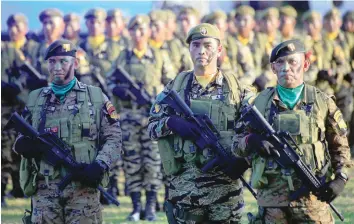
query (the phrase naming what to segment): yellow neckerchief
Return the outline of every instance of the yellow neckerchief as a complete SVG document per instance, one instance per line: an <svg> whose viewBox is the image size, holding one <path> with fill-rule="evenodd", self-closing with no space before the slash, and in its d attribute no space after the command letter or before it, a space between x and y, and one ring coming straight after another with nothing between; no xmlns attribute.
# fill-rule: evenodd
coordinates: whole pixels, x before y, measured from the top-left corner
<svg viewBox="0 0 354 224"><path fill-rule="evenodd" d="M216 76L217 72L215 73L210 75L206 75L200 76L195 75L195 77L198 83L204 88L206 88L208 84L216 79Z"/></svg>
<svg viewBox="0 0 354 224"><path fill-rule="evenodd" d="M160 49L163 44L163 42L159 42L152 39L149 40L149 45L154 48L159 49Z"/></svg>
<svg viewBox="0 0 354 224"><path fill-rule="evenodd" d="M273 43L275 39L275 36L268 36L270 35L267 36L268 42L269 43Z"/></svg>
<svg viewBox="0 0 354 224"><path fill-rule="evenodd" d="M92 49L96 49L105 41L105 37L102 33L102 35L94 36L95 37L90 36L88 37L88 41L89 45Z"/></svg>
<svg viewBox="0 0 354 224"><path fill-rule="evenodd" d="M251 40L249 38L245 38L240 35L238 35L237 38L242 44L246 46L249 42Z"/></svg>
<svg viewBox="0 0 354 224"><path fill-rule="evenodd" d="M111 39L116 42L118 42L120 40L120 36L114 36L116 37L112 37Z"/></svg>
<svg viewBox="0 0 354 224"><path fill-rule="evenodd" d="M326 35L329 40L335 40L338 36L339 32L329 32L331 33L327 33L327 35Z"/></svg>
<svg viewBox="0 0 354 224"><path fill-rule="evenodd" d="M12 42L15 48L19 50L20 49L24 46L26 42L26 38L23 38L23 39L16 41Z"/></svg>
<svg viewBox="0 0 354 224"><path fill-rule="evenodd" d="M140 51L138 49L134 48L133 50L134 54L139 58L137 59L141 59L145 54L147 50L148 49L144 49Z"/></svg>

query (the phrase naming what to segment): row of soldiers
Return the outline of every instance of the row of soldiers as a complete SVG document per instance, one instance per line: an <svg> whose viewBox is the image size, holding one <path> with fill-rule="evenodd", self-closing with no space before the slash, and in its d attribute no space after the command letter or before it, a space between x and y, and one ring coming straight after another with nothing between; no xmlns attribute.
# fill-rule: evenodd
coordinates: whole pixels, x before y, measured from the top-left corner
<svg viewBox="0 0 354 224"><path fill-rule="evenodd" d="M7 21L10 42L2 42L2 88L2 92L9 91L2 95L2 125L6 122L12 110L21 111L29 91L38 87L37 83L29 86L29 81L16 72L26 60L43 75L49 78L44 57L45 51L50 44L61 38L69 39L80 47L77 55L80 65L76 72L77 79L85 83L100 86L111 99L120 116L123 133L123 167L125 175L127 191L133 201L133 211L127 219L135 221L140 219L142 189L146 190L146 206L148 220L155 220L156 193L161 187L163 178L160 159L156 142L150 140L146 128L148 115L147 106L138 105L127 93L125 87L117 84L115 78L115 69L120 65L153 97L162 90L164 86L180 72L193 69L193 64L189 54L189 46L185 41L188 31L201 22L215 24L220 31L224 50L218 60L218 65L222 72L236 74L241 84L248 85L253 84L260 90L276 85L277 81L269 64L269 57L272 49L279 43L285 40L296 38L303 40L310 52L306 55L311 61L311 67L304 81L319 87L323 91L337 97L337 103L341 109L347 122L353 126L354 90L353 84L354 52L354 12L347 12L342 20L338 9L334 8L326 13L322 20L321 15L315 11L306 12L302 17L303 31L296 31L297 11L289 5L281 8L269 8L257 13L251 6L242 5L228 15L221 11L215 11L201 18L197 9L187 7L176 13L170 10L153 10L147 15L137 15L126 23L121 11L117 9L106 11L98 8L90 10L85 14L85 22L89 35L85 38L80 37L80 18L75 14L63 15L58 9L48 9L41 12L39 19L43 25L42 34L38 40L27 39L28 25L27 18L22 14L11 15ZM2 203L9 174L12 174L13 188L12 195L19 198L22 193L18 183L18 156L11 153L11 147L16 135L10 131L2 134ZM111 179L111 193L116 192L118 165ZM342 21L345 31L341 31Z"/></svg>

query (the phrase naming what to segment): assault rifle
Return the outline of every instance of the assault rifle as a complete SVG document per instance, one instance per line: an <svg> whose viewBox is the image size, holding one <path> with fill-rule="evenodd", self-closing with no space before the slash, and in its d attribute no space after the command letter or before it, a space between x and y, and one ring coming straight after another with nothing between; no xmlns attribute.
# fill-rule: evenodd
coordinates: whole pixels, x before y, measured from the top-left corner
<svg viewBox="0 0 354 224"><path fill-rule="evenodd" d="M8 123L5 125L4 130L10 128L14 128L18 132L25 136L35 139L39 140L41 145L44 147L40 147L41 149L41 153L43 154L42 159L46 162L52 166L63 166L70 170L78 169L81 165L71 156L71 147L54 134L49 132L47 132L40 134L29 124L16 112L11 115ZM100 185L97 189L109 200L113 202L113 203L119 207L120 203L102 188ZM72 178L72 174L68 174L58 185L59 189L62 190L71 182Z"/></svg>
<svg viewBox="0 0 354 224"><path fill-rule="evenodd" d="M233 168L237 167L237 164L243 163L245 165L249 166L248 162L245 158L237 157L227 150L220 144L219 140L221 136L219 132L215 126L207 115L202 115L202 116L194 114L193 112L175 90L171 90L168 94L156 100L156 104L166 104L170 107L177 113L182 115L188 120L193 122L199 126L200 130L200 135L198 139L193 142L201 149L210 148L216 156L201 169L204 173L217 166L221 166L226 167L226 173L230 178L235 179L240 179L252 194L256 199L257 197L256 192L252 189L250 185L246 182L242 175L248 168L244 169L244 168L238 170ZM154 107L150 108L153 110Z"/></svg>
<svg viewBox="0 0 354 224"><path fill-rule="evenodd" d="M294 200L302 196L308 194L311 190L315 195L319 194L320 190L324 185L325 177L320 178L316 176L308 166L302 161L300 157L296 152L292 144L299 150L299 147L291 136L288 132L276 132L254 105L248 107L237 122L240 122L246 118L249 122L249 126L265 134L266 136L275 147L277 152L278 156L274 156L275 161L283 168L292 168L301 180L303 185L299 190L290 195L290 199ZM343 222L344 218L335 207L331 202L329 205L334 212L339 218Z"/></svg>
<svg viewBox="0 0 354 224"><path fill-rule="evenodd" d="M114 88L122 88L127 89L126 93L126 95L122 97L128 97L135 102L140 106L147 105L152 105L153 103L152 97L148 94L146 90L138 85L131 77L129 73L121 66L118 66L111 76L113 82L118 85ZM115 92L113 89L113 93ZM119 95L116 96L120 97Z"/></svg>

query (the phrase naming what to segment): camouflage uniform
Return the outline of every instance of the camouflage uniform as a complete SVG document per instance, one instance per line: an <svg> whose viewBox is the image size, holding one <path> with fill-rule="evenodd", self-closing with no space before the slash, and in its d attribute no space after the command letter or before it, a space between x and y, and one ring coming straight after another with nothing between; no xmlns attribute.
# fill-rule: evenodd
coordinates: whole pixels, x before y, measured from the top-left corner
<svg viewBox="0 0 354 224"><path fill-rule="evenodd" d="M1 122L2 126L6 124L12 112L16 111L20 113L24 107L27 100L28 93L27 84L27 77L21 76L18 69L29 56L31 51L35 48L37 43L32 40L27 40L25 37L24 41L18 44L15 42L1 42L1 53L2 57L1 64L1 81L7 84L15 85L19 92L17 96L10 93L6 93L2 89L1 110ZM19 176L20 156L12 152L11 148L17 134L12 130L7 130L1 132L1 161L2 165L1 186L1 202L4 203L5 192L8 178L11 174L13 188L11 194L16 197L22 197L23 193L20 187L19 180ZM18 13L10 16L7 20L7 24L9 29L14 25L21 23L27 26L27 18L22 14Z"/></svg>
<svg viewBox="0 0 354 224"><path fill-rule="evenodd" d="M177 223L206 223L210 221L214 223L239 223L241 218L241 213L244 203L242 192L242 185L240 181L231 179L221 171L213 169L207 172L202 172L201 169L211 157L207 149L197 149L193 142L182 138L172 132L166 125L171 115L165 105L154 105L149 123L148 130L151 139L159 141L159 148L166 174L171 175L170 186L168 201L173 204L173 215ZM249 91L241 87L233 74L226 74L218 70L211 82L204 89L199 83L194 75L194 71L188 71L178 74L174 80L169 83L161 94L166 94L173 89L184 99L190 104L193 111L197 110L201 113L209 114L216 127L221 133L220 143L228 150L230 145L231 126L221 124L231 124L235 118L234 115L238 115L238 110L241 102ZM206 29L209 36L220 38L216 27L206 23L202 23L191 30L189 36L197 35ZM220 116L219 112L224 105L228 107L232 116L228 118ZM201 104L206 103L210 107L197 106ZM202 111L206 108L211 111ZM173 145L174 148L169 148Z"/></svg>
<svg viewBox="0 0 354 224"><path fill-rule="evenodd" d="M117 55L119 55L120 51L130 47L130 40L122 35L119 36L113 37L107 37L109 47L110 49L112 45L116 44L118 45L120 49ZM123 21L124 23L121 11L118 9L112 9L107 12L107 16L106 21L107 22L111 21L109 20L122 19L122 23Z"/></svg>
<svg viewBox="0 0 354 224"><path fill-rule="evenodd" d="M156 194L161 186L161 162L156 141L150 141L146 128L148 120L147 113L148 107L144 106L139 106L132 100L120 100L117 96L113 96L113 103L119 108L122 128L124 134L123 139L123 167L125 176L127 192L131 195L134 207L141 211L140 193L142 189L146 189L146 194ZM151 96L155 96L175 75L172 65L168 58L162 56L159 51L154 49L147 45L146 51L144 51L142 55L138 55L136 48L123 50L120 54L113 69L117 66L122 66L130 75L133 80L142 86ZM130 20L128 27L131 31L140 27L148 28L149 24L149 17L145 15L137 15ZM112 83L113 77L108 77L110 89L114 89L117 83ZM151 201L147 200L146 207L150 206ZM129 215L128 219L132 219Z"/></svg>
<svg viewBox="0 0 354 224"><path fill-rule="evenodd" d="M282 35L281 42L292 39L299 39L301 38L298 33L296 33L295 27L296 25L297 13L296 9L289 5L288 5L281 7L279 11L280 13L280 17L281 23L280 27L281 27L286 25L291 26L287 28L292 30L286 35L290 35L285 37L282 32ZM289 23L289 19L292 23L292 24L286 23L287 20Z"/></svg>
<svg viewBox="0 0 354 224"><path fill-rule="evenodd" d="M299 146L299 150L295 150L307 166L317 175L323 173L325 177L330 178L332 174L347 173L347 168L351 167L350 155L346 133L347 129L341 113L333 99L316 88L305 83L300 98L293 109L291 110L280 100L278 92L275 88L269 88L261 92L257 97L250 99L248 103L254 104L260 112L277 131L281 130L289 132ZM330 212L328 204L318 200L316 196L311 193L292 200L290 198L290 194L297 191L303 184L292 168L281 168L272 157L262 157L247 147L250 130L246 128L246 123L240 122L236 128L236 134L233 139L233 146L236 153L246 157L252 158L252 170L251 185L257 189L257 201L260 208L258 216L251 220L251 223L311 223L315 222L328 223L333 223L334 220ZM325 165L330 162L331 170ZM294 119L294 115L299 115L298 119ZM300 126L307 128L296 129ZM280 52L279 47L277 52Z"/></svg>

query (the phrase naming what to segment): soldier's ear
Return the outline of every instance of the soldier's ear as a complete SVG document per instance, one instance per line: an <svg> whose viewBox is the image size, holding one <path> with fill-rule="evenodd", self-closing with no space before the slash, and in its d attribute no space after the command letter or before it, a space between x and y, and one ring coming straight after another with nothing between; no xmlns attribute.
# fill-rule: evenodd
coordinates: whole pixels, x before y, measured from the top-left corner
<svg viewBox="0 0 354 224"><path fill-rule="evenodd" d="M79 68L79 62L77 58L74 58L74 68L75 70Z"/></svg>
<svg viewBox="0 0 354 224"><path fill-rule="evenodd" d="M218 43L217 52L217 56L220 57L223 50L223 44L222 46L221 42Z"/></svg>
<svg viewBox="0 0 354 224"><path fill-rule="evenodd" d="M272 72L277 75L276 71L274 67L274 63L270 63Z"/></svg>
<svg viewBox="0 0 354 224"><path fill-rule="evenodd" d="M304 72L307 72L309 70L310 64L311 64L309 59L308 58L304 58Z"/></svg>

